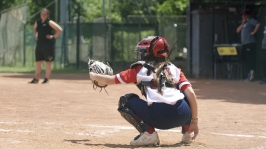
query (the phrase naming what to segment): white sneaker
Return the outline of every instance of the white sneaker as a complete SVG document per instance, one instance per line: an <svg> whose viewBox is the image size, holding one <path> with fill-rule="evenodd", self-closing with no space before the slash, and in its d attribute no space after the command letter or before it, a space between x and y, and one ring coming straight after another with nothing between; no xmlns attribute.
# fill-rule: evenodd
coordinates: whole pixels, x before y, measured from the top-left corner
<svg viewBox="0 0 266 149"><path fill-rule="evenodd" d="M192 138L190 134L187 132L184 134L183 134L182 138L182 142L185 143L191 143L192 142Z"/></svg>
<svg viewBox="0 0 266 149"><path fill-rule="evenodd" d="M146 132L142 133L133 140L130 143L130 145L138 146L153 145L159 145L160 143L160 142L157 132L155 131L151 134L149 134L149 133L145 131Z"/></svg>

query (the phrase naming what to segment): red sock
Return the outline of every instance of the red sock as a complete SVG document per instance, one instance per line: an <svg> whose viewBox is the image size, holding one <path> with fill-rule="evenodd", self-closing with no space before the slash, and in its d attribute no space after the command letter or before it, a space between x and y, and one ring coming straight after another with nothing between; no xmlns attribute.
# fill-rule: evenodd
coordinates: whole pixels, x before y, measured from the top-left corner
<svg viewBox="0 0 266 149"><path fill-rule="evenodd" d="M150 134L152 134L155 130L153 126L152 128L152 126L148 124L148 131L146 131Z"/></svg>
<svg viewBox="0 0 266 149"><path fill-rule="evenodd" d="M151 134L155 131L154 127L148 124L147 123L148 127L148 130L146 131L150 134ZM137 114L136 117L137 117L141 120L142 120Z"/></svg>
<svg viewBox="0 0 266 149"><path fill-rule="evenodd" d="M187 132L189 131L189 125L185 125L183 126L185 130L185 132Z"/></svg>

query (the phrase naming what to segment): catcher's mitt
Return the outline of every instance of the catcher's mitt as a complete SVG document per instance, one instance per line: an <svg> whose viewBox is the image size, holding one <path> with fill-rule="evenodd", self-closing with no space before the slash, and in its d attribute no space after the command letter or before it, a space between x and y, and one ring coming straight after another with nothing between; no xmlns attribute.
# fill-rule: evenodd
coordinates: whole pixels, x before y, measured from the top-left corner
<svg viewBox="0 0 266 149"><path fill-rule="evenodd" d="M113 70L109 64L108 62L101 62L97 60L95 60L89 59L88 62L88 68L90 72L93 72L97 74L109 75L113 75ZM93 84L93 89L97 90L96 89L97 87L101 88L100 92L101 92L103 87L104 89L109 85L105 84L102 84L96 81L91 79L91 80ZM106 93L108 94L107 91Z"/></svg>

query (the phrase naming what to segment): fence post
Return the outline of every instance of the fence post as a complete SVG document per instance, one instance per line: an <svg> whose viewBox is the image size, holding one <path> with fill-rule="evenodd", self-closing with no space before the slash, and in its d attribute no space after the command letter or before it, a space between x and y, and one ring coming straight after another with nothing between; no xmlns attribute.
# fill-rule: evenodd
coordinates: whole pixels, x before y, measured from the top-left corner
<svg viewBox="0 0 266 149"><path fill-rule="evenodd" d="M76 49L77 47L76 56L76 61L77 69L79 69L80 65L79 66L80 60L80 4L78 4L77 15L78 13L77 24L77 34L76 32L77 40L76 38L77 42L77 43L76 47L77 45Z"/></svg>

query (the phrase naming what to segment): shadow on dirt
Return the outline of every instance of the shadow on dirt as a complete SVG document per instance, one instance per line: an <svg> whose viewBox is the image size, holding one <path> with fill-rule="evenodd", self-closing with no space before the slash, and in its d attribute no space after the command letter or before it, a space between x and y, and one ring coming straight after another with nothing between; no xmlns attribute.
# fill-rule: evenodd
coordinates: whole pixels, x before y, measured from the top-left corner
<svg viewBox="0 0 266 149"><path fill-rule="evenodd" d="M104 146L110 148L124 148L131 149L138 148L140 147L128 145L118 144L91 144L86 142L88 142L91 140L63 140L69 142L76 144L83 144L87 146ZM172 145L161 145L157 147L169 148L178 147L186 146L190 146L190 144L188 144L180 142L181 143L177 143ZM143 147L147 148L156 147L158 146L141 146L143 149Z"/></svg>
<svg viewBox="0 0 266 149"><path fill-rule="evenodd" d="M266 104L266 85L260 85L258 81L250 82L247 83L242 81L219 80L218 80L195 80L191 81L192 86L199 100L221 100L225 102L241 103L258 104Z"/></svg>
<svg viewBox="0 0 266 149"><path fill-rule="evenodd" d="M89 142L91 140L86 139L84 140L65 140L63 141L70 142L76 144L82 144L84 142Z"/></svg>

